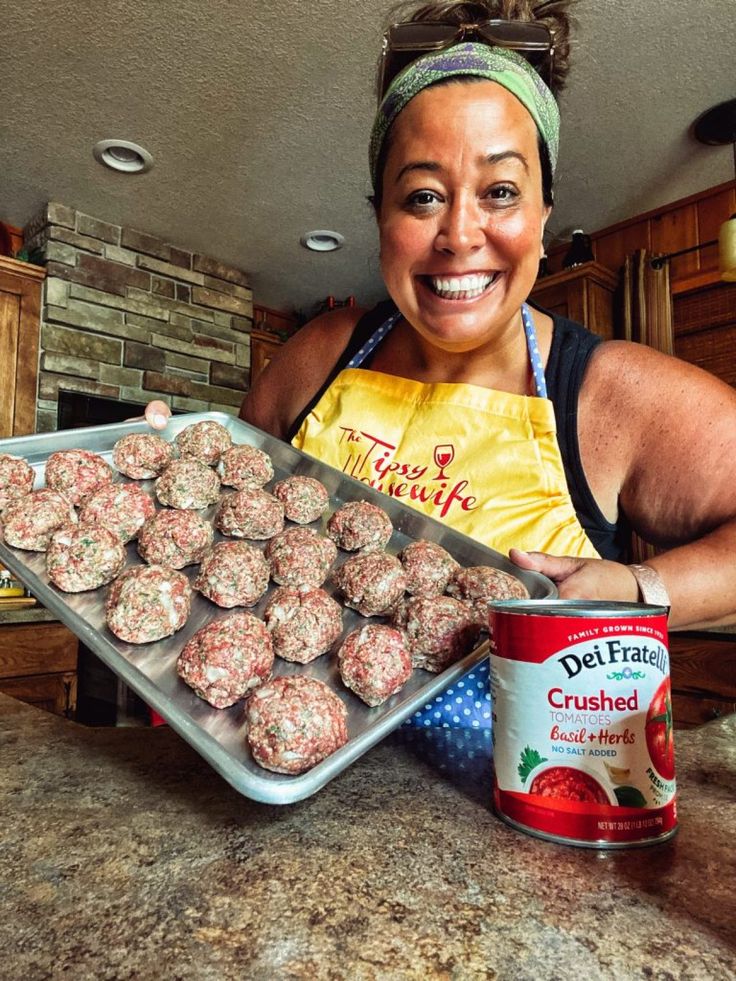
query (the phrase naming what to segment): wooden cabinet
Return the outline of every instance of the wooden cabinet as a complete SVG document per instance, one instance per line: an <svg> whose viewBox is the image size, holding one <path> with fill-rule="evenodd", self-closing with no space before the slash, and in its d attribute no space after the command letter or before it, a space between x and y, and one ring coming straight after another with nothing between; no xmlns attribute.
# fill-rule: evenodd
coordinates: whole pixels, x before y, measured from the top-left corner
<svg viewBox="0 0 736 981"><path fill-rule="evenodd" d="M76 709L78 642L77 637L62 624L55 622L9 623L0 626L0 691L25 702L55 713L72 717Z"/></svg>
<svg viewBox="0 0 736 981"><path fill-rule="evenodd" d="M736 633L723 633L712 631L672 631L669 637L673 699L673 711L676 728L688 728L736 712Z"/></svg>
<svg viewBox="0 0 736 981"><path fill-rule="evenodd" d="M35 432L41 294L45 269L0 255L0 437L25 435ZM77 639L67 628L56 622L18 623L0 624L0 690L21 700L60 714L72 715L76 704Z"/></svg>
<svg viewBox="0 0 736 981"><path fill-rule="evenodd" d="M597 262L589 262L571 269L542 278L535 284L530 297L533 301L548 310L582 324L587 328L605 339L614 338L614 296L618 283L618 276Z"/></svg>
<svg viewBox="0 0 736 981"><path fill-rule="evenodd" d="M55 714L73 718L76 710L77 692L77 672L68 672L0 680L0 690L5 694L25 703Z"/></svg>
<svg viewBox="0 0 736 981"><path fill-rule="evenodd" d="M36 396L37 390L41 292L45 271L41 268L0 255L0 393L0 437L29 434L35 432Z"/></svg>

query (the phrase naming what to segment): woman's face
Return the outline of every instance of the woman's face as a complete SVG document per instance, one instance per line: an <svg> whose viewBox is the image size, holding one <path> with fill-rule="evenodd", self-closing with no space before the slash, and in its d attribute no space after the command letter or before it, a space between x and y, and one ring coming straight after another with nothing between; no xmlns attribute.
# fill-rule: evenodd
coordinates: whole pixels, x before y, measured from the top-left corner
<svg viewBox="0 0 736 981"><path fill-rule="evenodd" d="M402 314L426 340L445 351L464 352L504 338L505 332L519 323L519 311L535 280L542 251L542 232L549 211L542 200L541 171L535 122L521 103L500 85L486 80L469 84L453 83L431 87L418 94L395 121L383 176L383 197L378 216L382 272L389 292Z"/></svg>

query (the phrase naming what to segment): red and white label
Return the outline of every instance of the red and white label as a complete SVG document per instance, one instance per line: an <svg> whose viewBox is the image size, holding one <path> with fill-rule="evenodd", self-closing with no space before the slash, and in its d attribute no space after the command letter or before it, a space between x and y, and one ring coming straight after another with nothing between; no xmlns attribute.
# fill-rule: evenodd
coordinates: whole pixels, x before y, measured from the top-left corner
<svg viewBox="0 0 736 981"><path fill-rule="evenodd" d="M665 615L594 617L515 613L497 609L491 613L496 652L491 655L495 779L494 800L499 813L535 832L587 843L632 843L662 836L676 826L674 751L666 624Z"/></svg>

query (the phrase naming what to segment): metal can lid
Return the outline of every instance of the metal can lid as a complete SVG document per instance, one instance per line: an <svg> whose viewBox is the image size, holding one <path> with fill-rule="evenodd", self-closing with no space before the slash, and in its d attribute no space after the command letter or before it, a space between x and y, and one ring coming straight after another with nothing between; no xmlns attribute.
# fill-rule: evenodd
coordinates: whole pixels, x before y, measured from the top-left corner
<svg viewBox="0 0 736 981"><path fill-rule="evenodd" d="M552 600L548 599L538 600L524 600L510 599L490 601L488 605L490 611L522 615L565 616L578 616L583 618L634 617L666 616L669 612L666 607L650 604L595 600Z"/></svg>

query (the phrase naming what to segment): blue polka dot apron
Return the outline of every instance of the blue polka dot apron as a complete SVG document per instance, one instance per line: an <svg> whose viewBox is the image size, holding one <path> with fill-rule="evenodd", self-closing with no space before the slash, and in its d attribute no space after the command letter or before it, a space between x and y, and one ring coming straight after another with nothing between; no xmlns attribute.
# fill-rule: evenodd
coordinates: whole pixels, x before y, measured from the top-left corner
<svg viewBox="0 0 736 981"><path fill-rule="evenodd" d="M524 396L468 384L424 383L360 367L364 361L402 317L397 312L381 325L335 378L302 423L292 445L497 550L507 554L511 546L563 555L599 557L579 522L569 495L557 438L553 404L549 400L531 311L524 303L521 312L536 395ZM484 728L491 726L487 663L479 664L409 720L408 725Z"/></svg>

